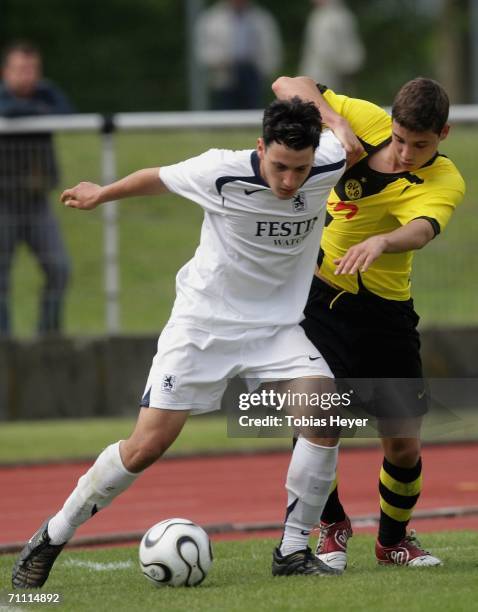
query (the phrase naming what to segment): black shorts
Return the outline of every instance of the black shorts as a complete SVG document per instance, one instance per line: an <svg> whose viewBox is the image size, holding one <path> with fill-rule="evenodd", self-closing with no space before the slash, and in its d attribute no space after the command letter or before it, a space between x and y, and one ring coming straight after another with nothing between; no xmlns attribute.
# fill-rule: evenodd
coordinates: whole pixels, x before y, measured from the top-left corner
<svg viewBox="0 0 478 612"><path fill-rule="evenodd" d="M362 395L368 412L377 416L396 417L408 417L426 414L427 408L420 353L420 337L416 328L419 320L413 306L413 300L397 301L384 299L364 289L357 294L337 290L314 276L302 325L308 337L322 354L337 379L353 379L357 385L360 378L362 382Z"/></svg>

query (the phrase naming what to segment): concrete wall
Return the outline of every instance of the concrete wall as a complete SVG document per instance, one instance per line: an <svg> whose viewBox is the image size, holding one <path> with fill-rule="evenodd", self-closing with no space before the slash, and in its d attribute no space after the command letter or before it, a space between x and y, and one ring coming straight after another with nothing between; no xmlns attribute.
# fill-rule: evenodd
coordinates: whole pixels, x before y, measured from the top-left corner
<svg viewBox="0 0 478 612"><path fill-rule="evenodd" d="M6 420L123 415L136 413L155 349L157 338L118 338L81 339L64 338L30 341L0 341L0 420Z"/></svg>
<svg viewBox="0 0 478 612"><path fill-rule="evenodd" d="M443 377L452 378L478 378L478 328L468 328L456 328L448 329L444 328L428 329L421 333L422 345L422 357L426 376L439 378Z"/></svg>
<svg viewBox="0 0 478 612"><path fill-rule="evenodd" d="M0 420L8 420L119 415L136 414L156 345L156 337L119 337L82 339L68 338L28 341L0 341ZM461 329L429 329L422 332L422 354L427 377L478 378L478 329L465 328Z"/></svg>

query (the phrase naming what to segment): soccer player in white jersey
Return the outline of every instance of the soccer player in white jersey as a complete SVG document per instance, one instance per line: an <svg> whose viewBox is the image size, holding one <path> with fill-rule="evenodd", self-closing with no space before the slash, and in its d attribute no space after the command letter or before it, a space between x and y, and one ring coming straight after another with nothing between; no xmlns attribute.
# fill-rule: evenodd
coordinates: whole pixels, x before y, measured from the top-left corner
<svg viewBox="0 0 478 612"><path fill-rule="evenodd" d="M21 552L13 571L12 583L15 588L42 587L58 554L80 525L109 503L136 480L140 473L159 458L178 436L189 414L218 410L228 379L237 376L262 380L286 380L300 390L302 384L329 385L333 375L299 326L312 277L326 211L326 197L345 169L344 150L331 131L323 132L319 113L314 105L297 99L274 102L265 109L262 135L255 150L211 150L199 156L168 167L143 169L105 187L85 182L63 192L61 200L69 208L92 209L105 202L133 196L153 196L172 191L197 203L205 210L200 243L195 255L177 274L177 296L169 321L161 334L143 396L138 420L130 438L108 446L81 478L61 509L41 526ZM318 435L300 437L293 452L287 475L288 506L283 537L273 556L272 571L274 575L339 573L317 560L308 546L309 533L319 519L335 474L337 454L336 439L324 437Z"/></svg>

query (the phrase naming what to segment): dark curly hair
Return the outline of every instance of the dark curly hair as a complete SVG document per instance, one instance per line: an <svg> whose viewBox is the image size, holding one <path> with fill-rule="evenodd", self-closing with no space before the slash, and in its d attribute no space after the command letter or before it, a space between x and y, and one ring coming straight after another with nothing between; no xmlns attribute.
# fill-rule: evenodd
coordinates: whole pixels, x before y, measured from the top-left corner
<svg viewBox="0 0 478 612"><path fill-rule="evenodd" d="M305 102L296 96L289 100L275 100L265 109L263 117L263 138L266 146L276 142L295 150L302 150L309 147L318 148L322 127L321 114L313 102Z"/></svg>

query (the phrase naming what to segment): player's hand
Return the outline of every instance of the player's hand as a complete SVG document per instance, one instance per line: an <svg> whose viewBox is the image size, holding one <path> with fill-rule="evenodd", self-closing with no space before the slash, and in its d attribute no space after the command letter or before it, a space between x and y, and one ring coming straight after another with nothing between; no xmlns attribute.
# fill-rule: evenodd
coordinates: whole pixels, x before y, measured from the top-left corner
<svg viewBox="0 0 478 612"><path fill-rule="evenodd" d="M94 209L100 204L99 197L101 186L88 182L80 182L79 184L72 188L65 190L61 195L60 200L65 206L73 208L88 210Z"/></svg>
<svg viewBox="0 0 478 612"><path fill-rule="evenodd" d="M357 137L354 133L348 121L342 118L342 120L336 122L331 128L335 135L341 143L345 150L347 162L347 167L350 167L360 159L364 152L364 148Z"/></svg>
<svg viewBox="0 0 478 612"><path fill-rule="evenodd" d="M343 257L333 260L337 267L335 271L335 275L346 274L354 274L358 272L365 272L376 259L385 251L386 245L386 240L383 235L379 235L370 238L350 248Z"/></svg>
<svg viewBox="0 0 478 612"><path fill-rule="evenodd" d="M272 89L278 99L289 99L295 95L305 101L310 101L314 102L321 112L323 122L327 124L334 133L345 149L348 167L357 162L364 153L363 147L350 126L347 120L333 110L320 93L314 80L308 77L301 76L297 77L289 77L281 76L272 85Z"/></svg>

